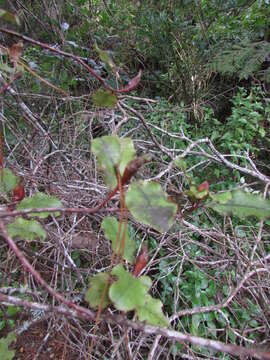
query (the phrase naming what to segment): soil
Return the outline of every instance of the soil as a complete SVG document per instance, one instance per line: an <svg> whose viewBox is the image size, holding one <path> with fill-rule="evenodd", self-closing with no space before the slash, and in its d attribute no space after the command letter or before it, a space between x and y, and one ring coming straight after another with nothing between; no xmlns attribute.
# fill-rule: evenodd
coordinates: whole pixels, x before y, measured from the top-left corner
<svg viewBox="0 0 270 360"><path fill-rule="evenodd" d="M17 335L16 343L10 347L16 351L15 356L13 360L51 360L49 359L58 360L77 360L78 356L70 347L70 345L66 339L59 332L55 331L48 334L48 326L45 320L44 322L39 322L32 325L27 330L22 332L21 335ZM1 332L0 337L7 335L9 329L5 329Z"/></svg>

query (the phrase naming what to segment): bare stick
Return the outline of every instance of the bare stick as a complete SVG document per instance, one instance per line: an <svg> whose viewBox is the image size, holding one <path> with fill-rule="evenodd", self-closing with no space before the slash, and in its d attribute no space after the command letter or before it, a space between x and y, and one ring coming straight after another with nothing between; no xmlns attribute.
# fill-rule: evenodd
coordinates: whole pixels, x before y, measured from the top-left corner
<svg viewBox="0 0 270 360"><path fill-rule="evenodd" d="M90 67L86 62L79 57L71 53L66 52L51 46L47 44L31 38L14 31L3 28L0 28L0 32L1 32L15 36L23 40L32 44L48 50L59 55L72 59L83 66L87 71L91 73L91 75L97 79L106 89L111 91L115 93L122 93L127 91L124 89L117 89L113 88L109 85L106 82L101 76L97 74L95 70Z"/></svg>
<svg viewBox="0 0 270 360"><path fill-rule="evenodd" d="M261 360L270 360L270 352L255 348L245 348L237 345L225 344L219 341L207 339L176 331L164 328L160 328L155 326L144 325L143 323L136 322L124 319L122 315L111 315L107 313L101 317L101 320L107 322L121 325L125 325L138 331L141 331L147 334L163 336L173 341L187 342L197 346L203 347L217 351L228 353L237 356L249 356ZM85 312L80 312L60 306L56 307L27 301L11 296L0 294L0 301L5 304L10 304L37 309L42 309L43 311L54 312L67 316L79 318L86 320L95 317L92 312L90 312L91 316Z"/></svg>
<svg viewBox="0 0 270 360"><path fill-rule="evenodd" d="M79 306L73 303L72 301L68 300L63 296L52 288L47 283L40 275L32 266L25 257L23 253L17 246L10 236L8 234L7 230L6 230L2 221L0 221L0 231L5 240L9 246L14 252L22 264L25 269L32 274L36 281L48 291L48 293L58 300L61 303L66 305L70 308L72 308L77 312L81 313L82 312L86 314L91 318L93 319L93 313L89 310L85 308Z"/></svg>

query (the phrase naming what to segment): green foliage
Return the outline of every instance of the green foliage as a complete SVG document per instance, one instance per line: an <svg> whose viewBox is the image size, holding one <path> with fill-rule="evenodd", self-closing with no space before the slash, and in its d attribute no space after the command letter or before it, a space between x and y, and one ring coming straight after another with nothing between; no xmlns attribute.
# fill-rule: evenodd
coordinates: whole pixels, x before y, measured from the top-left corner
<svg viewBox="0 0 270 360"><path fill-rule="evenodd" d="M11 67L5 63L4 63L2 58L0 58L0 69L3 73L4 74L9 74L7 75L14 74L15 70L15 69Z"/></svg>
<svg viewBox="0 0 270 360"><path fill-rule="evenodd" d="M14 359L15 353L15 351L14 350L10 350L9 347L12 342L16 340L16 336L14 332L10 332L6 338L1 338L0 341L0 356L1 360L10 360Z"/></svg>
<svg viewBox="0 0 270 360"><path fill-rule="evenodd" d="M0 310L0 331L3 330L7 325L10 329L14 329L15 325L15 317L21 310L21 308L12 305L8 305L6 312L4 309ZM0 277L1 279L1 275L0 273Z"/></svg>
<svg viewBox="0 0 270 360"><path fill-rule="evenodd" d="M140 278L138 279L134 277L130 273L126 271L122 265L117 265L112 271L112 275L117 276L117 281L111 285L109 292L110 298L114 305L118 310L124 311L128 311L135 310L139 306L143 306L145 301L145 297L147 293L150 288L152 283L149 277L143 277L143 279Z"/></svg>
<svg viewBox="0 0 270 360"><path fill-rule="evenodd" d="M65 3L59 14L71 24L68 33L61 32L61 41L48 41L71 48L67 40L76 41L77 47L71 47L73 52L92 63L94 70L100 74L107 69L106 80L112 86L116 86L115 72L119 70L124 81L129 82L129 77L123 73L137 72L138 68L143 68L142 88L137 91L157 97L164 96L170 100L161 99L157 104L151 105L151 111L129 98L123 100L143 112L147 121L157 140L169 149L174 149L174 155L183 153L189 142L179 135L183 132L192 141L202 137L209 137L219 151L241 166L251 166L246 160L239 156L247 152L255 163L260 157L259 168L269 169L268 159L265 155L270 144L269 124L270 104L268 95L259 88L252 87L252 82L270 79L270 70L267 63L269 55L269 5L267 1L249 1L231 0L224 2L187 0L178 2L158 1L109 1L107 7L99 1L74 0ZM198 234L184 233L183 245L184 257L168 251L167 244L156 255L155 265L150 267L151 275L158 280L153 290L158 293L167 311L171 314L186 307L208 306L228 295L230 288L238 283L235 275L232 279L229 272L224 275L224 284L220 285L218 275L209 270L212 265L202 249L206 246L220 255L220 244L213 236L200 248ZM121 311L135 311L140 321L160 326L168 326L168 322L162 311L162 302L153 298L148 293L152 284L149 277L136 278L121 265L113 267L112 274L100 273L90 279L90 286L86 294L86 300L95 310L100 304L103 291L107 287L103 308L110 305ZM235 299L227 309L217 312L186 316L181 319L181 329L196 335L226 340L238 341L234 328L243 329L242 339L256 337L249 330L259 325L254 318L259 315L255 304L247 304L244 299L238 305ZM205 167L195 168L206 159L196 155L174 161L182 171L167 177L166 186L177 186L187 209L195 202L205 199L209 194L208 190L198 191L198 185L210 177L211 190L231 189L240 176L238 172L231 172L227 168L206 162ZM44 53L29 45L24 54L26 61L34 60L45 78L58 83L64 88L93 94L93 105L115 109L118 99L116 95L101 89L93 93L96 83L92 84L88 74L67 61ZM124 195L127 207L136 220L161 232L168 231L173 224L177 209L176 205L168 201L167 196L159 184L134 181ZM111 190L117 186L116 167L123 176L127 164L136 156L132 139L108 136L93 140L92 149L105 176L105 183ZM254 230L256 219L264 219L269 216L269 200L264 200L261 196L238 191L228 191L211 195L211 201L206 205L222 215L237 215L244 219L252 217L244 224ZM46 235L40 224L33 220L17 219L8 228L10 235L32 240L38 237L44 239ZM200 229L212 229L215 222L222 223L218 215L211 220L201 201L199 209L188 214L190 223ZM58 200L35 195L32 199L24 199L17 209L62 206ZM104 219L101 226L115 251L119 252L120 246L115 245L119 224L115 218L109 217ZM242 222L234 218L231 223L239 225L240 231L235 231L241 254L249 253L253 238L246 240L248 230L240 228ZM135 242L127 230L124 249L124 257L130 264L134 264ZM29 76L25 80L33 93L44 93L40 83ZM77 266L89 266L81 251L73 251L72 256ZM168 165L168 159L157 153L161 158L161 164L151 164L153 172L161 172L163 166ZM0 191L7 197L9 191L13 191L12 180L4 180ZM86 110L81 98L69 107L76 111ZM121 134L125 134L134 127L136 119L130 118ZM235 97L227 90L239 85L239 78L244 80ZM3 62L0 67L6 74L11 74L13 70ZM88 149L86 130L82 143L78 139L78 145ZM58 23L46 16L46 22L54 28L59 28ZM49 106L44 110L43 119L52 119ZM226 110L230 116L218 113L224 99ZM155 251L159 239L152 237L151 252ZM92 58L92 50L96 51L102 64ZM29 216L48 217L49 213L33 213ZM67 107L55 112L62 119ZM76 124L76 132L85 129L85 124ZM115 67L113 57L121 64L121 71ZM11 143L5 133L5 139L12 146L18 142L15 138ZM103 50L97 47L86 49L97 41ZM183 224L177 222L174 227L181 232ZM262 244L259 251L269 252L269 248ZM200 269L193 264L193 260L205 265ZM41 35L46 39L53 39L49 32ZM141 228L137 232L137 241L141 243ZM174 304L174 298L179 292L179 304ZM205 144L199 144L202 150L210 151ZM173 238L168 247L177 248ZM119 239L121 240L125 225L123 223ZM50 130L54 130L55 123L50 121ZM40 96L37 109L41 108L42 100ZM235 266L233 261L228 263L227 268ZM232 250L228 248L229 256L235 256ZM38 4L30 5L34 7L29 13L38 8ZM183 268L177 265L183 258ZM219 72L222 76L215 76L214 72ZM176 98L179 105L172 104ZM167 137L166 132L175 134ZM39 38L39 34L35 32L35 38Z"/></svg>
<svg viewBox="0 0 270 360"><path fill-rule="evenodd" d="M247 91L242 88L240 88L238 93L233 100L233 105L232 114L228 119L224 130L224 134L221 139L223 144L222 146L223 150L229 150L232 152L238 153L244 150L248 150L252 152L258 152L263 143L269 144L269 118L268 113L270 109L270 104L265 104L265 96L258 87L251 88L250 94L247 94Z"/></svg>
<svg viewBox="0 0 270 360"><path fill-rule="evenodd" d="M214 301L214 296L217 291L217 287L214 281L210 279L207 275L195 267L191 267L191 269L184 272L182 279L180 283L180 290L181 294L186 300L190 302L192 307L196 307L207 306L213 305ZM209 313L200 314L195 314L190 317L185 317L183 321L184 323L190 330L193 335L202 336L207 336L216 337L216 332L215 330L217 326L215 323L215 316L213 311Z"/></svg>
<svg viewBox="0 0 270 360"><path fill-rule="evenodd" d="M114 71L116 70L116 66L113 61L111 54L109 51L99 49L99 48L96 43L94 47L97 52L99 56L101 61L105 63L110 69Z"/></svg>
<svg viewBox="0 0 270 360"><path fill-rule="evenodd" d="M17 206L17 210L21 210L35 208L37 209L42 208L54 208L54 207L58 208L62 207L62 205L61 201L56 198L40 192L36 192L31 198L26 198L21 201ZM49 212L43 212L39 213L32 213L28 215L30 216L39 217L40 219L44 219L48 217L50 214ZM54 216L58 216L61 214L58 212L53 213Z"/></svg>
<svg viewBox="0 0 270 360"><path fill-rule="evenodd" d="M138 278L140 279L134 278L131 274L126 271L122 265L117 265L112 271L112 275L116 275L118 279L117 282L113 283L110 288L109 293L110 298L116 308L122 311L127 311L136 310L136 312L140 321L145 321L149 324L155 325L163 327L168 325L168 321L162 312L162 304L159 300L153 299L148 293L152 283L150 278L145 276Z"/></svg>
<svg viewBox="0 0 270 360"><path fill-rule="evenodd" d="M89 279L89 283L90 285L85 295L85 300L89 303L92 308L98 308L99 305L101 305L101 301L103 298L102 305L102 309L106 308L110 302L110 300L108 294L108 287L109 275L106 273L99 273Z"/></svg>
<svg viewBox="0 0 270 360"><path fill-rule="evenodd" d="M160 300L154 299L148 294L149 289L151 288L152 282L150 278L146 276L136 278L124 269L123 265L119 264L112 269L112 283L109 288L109 275L105 273L100 273L89 279L90 286L86 293L85 298L89 303L91 307L96 308L99 306L103 297L102 308L107 307L111 301L116 309L126 312L135 310L140 321L145 321L149 324L164 327L169 325L168 321L162 311L162 304Z"/></svg>
<svg viewBox="0 0 270 360"><path fill-rule="evenodd" d="M0 179L0 193L6 194L14 189L17 183L17 179L16 177L10 169L6 168L7 169L3 169L3 179Z"/></svg>
<svg viewBox="0 0 270 360"><path fill-rule="evenodd" d="M173 203L168 200L166 193L163 192L160 184L153 182L145 182L142 181L138 182L133 182L130 186L126 195L126 203L127 207L135 218L139 221L143 223L152 227L161 232L167 231L172 224L177 211L177 206Z"/></svg>
<svg viewBox="0 0 270 360"><path fill-rule="evenodd" d="M231 192L227 192L220 194L215 195L211 194L212 201L209 205L212 209L224 215L228 215L233 214L243 218L253 216L261 220L270 217L270 201L264 198L260 195L251 194L240 190L236 190Z"/></svg>
<svg viewBox="0 0 270 360"><path fill-rule="evenodd" d="M24 240L32 241L38 238L41 240L45 240L46 236L46 233L42 226L38 221L25 219L21 217L17 217L15 221L11 222L7 225L8 232L11 237L19 237ZM54 197L49 196L43 193L37 192L33 197L29 198L24 198L17 206L17 210L22 210L32 208L41 208L60 207L62 206L61 201ZM9 168L3 170L3 181L0 182L0 191L5 195L12 191L16 187L17 183L17 178ZM43 219L48 217L50 213L46 212L40 213L32 213L28 216L36 216ZM60 214L56 211L53 216L57 216Z"/></svg>
<svg viewBox="0 0 270 360"><path fill-rule="evenodd" d="M129 162L135 158L136 153L132 139L128 138L121 138L123 139L119 139L120 143L121 151L121 155L120 153L121 158L120 162L118 165L120 174L123 175L124 173L124 171Z"/></svg>
<svg viewBox="0 0 270 360"><path fill-rule="evenodd" d="M119 226L120 225L117 220L116 218L112 217L105 217L102 222L101 227L104 231L105 235L106 238L112 242L112 247L113 251L117 254L119 254L121 249L121 245L124 240L124 247L123 258L129 262L131 264L135 263L134 262L135 256L135 246L136 248L135 240L131 237L129 233L129 229L127 228L124 239L123 237L124 233L124 226L122 226L120 234L118 241L118 244L116 244L117 237Z"/></svg>
<svg viewBox="0 0 270 360"><path fill-rule="evenodd" d="M93 140L92 145L92 150L97 158L99 166L103 170L104 174L104 180L106 184L109 188L115 188L117 185L117 179L115 171L115 167L118 166L121 175L123 175L124 170L129 161L133 159L135 155L135 151L134 146L132 140L127 138L121 139L116 136L105 136Z"/></svg>
<svg viewBox="0 0 270 360"><path fill-rule="evenodd" d="M264 41L256 42L245 41L242 43L233 45L231 49L226 50L217 55L212 62L213 70L219 72L224 75L228 75L232 76L234 75L238 76L240 80L242 79L246 79L254 75L259 73L263 63L267 60L270 52L270 44ZM266 73L264 72L259 75L263 78Z"/></svg>
<svg viewBox="0 0 270 360"><path fill-rule="evenodd" d="M10 11L5 10L1 8L0 9L0 18L1 18L6 21L9 22L14 23L18 25L20 25L20 21L18 16L9 12Z"/></svg>
<svg viewBox="0 0 270 360"><path fill-rule="evenodd" d="M93 93L92 98L93 103L95 106L107 108L114 108L116 105L118 100L116 95L107 90L104 90L100 89Z"/></svg>
<svg viewBox="0 0 270 360"><path fill-rule="evenodd" d="M8 224L7 227L9 235L13 238L17 236L24 240L31 241L35 240L37 238L44 240L46 239L46 233L42 226L38 221L34 220L28 220L21 218L23 217L18 217L15 221Z"/></svg>
<svg viewBox="0 0 270 360"><path fill-rule="evenodd" d="M142 307L138 305L136 308L136 312L140 321L146 321L147 324L150 324L155 325L161 327L168 327L169 323L167 319L163 314L162 309L163 305L161 301L157 299L152 298L148 293L145 297L145 302Z"/></svg>

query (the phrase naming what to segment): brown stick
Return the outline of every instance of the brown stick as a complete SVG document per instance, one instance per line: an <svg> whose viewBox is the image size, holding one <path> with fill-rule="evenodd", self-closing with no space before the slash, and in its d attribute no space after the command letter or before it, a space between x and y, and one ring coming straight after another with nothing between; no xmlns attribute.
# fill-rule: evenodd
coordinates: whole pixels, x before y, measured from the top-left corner
<svg viewBox="0 0 270 360"><path fill-rule="evenodd" d="M144 332L145 334L158 335L163 336L173 341L186 342L190 343L194 345L222 352L231 354L235 356L248 357L246 356L253 357L260 360L270 360L270 352L253 347L254 348L245 348L240 346L223 343L219 341L207 339L176 331L164 328L164 329L155 326L151 326L141 323L127 320L121 315L111 314L107 313L102 316L100 320L110 323L126 326L135 330ZM0 293L0 302L7 304L11 304L35 309L39 309L48 312L52 312L67 316L79 318L85 320L87 320L95 318L95 314L88 310L91 315L87 314L84 312L77 312L71 309L60 306L54 306L36 303L21 299L13 296L5 295Z"/></svg>
<svg viewBox="0 0 270 360"><path fill-rule="evenodd" d="M19 72L15 74L13 78L0 89L0 94L4 93L8 88L14 81L22 76L22 74L23 73Z"/></svg>
<svg viewBox="0 0 270 360"><path fill-rule="evenodd" d="M107 89L114 92L117 92L117 90L112 88L107 84L106 83L103 78L96 73L89 65L85 63L82 59L75 55L50 46L50 45L47 44L31 38L21 34L15 31L3 28L0 28L0 32L1 32L15 36L23 40L32 44L48 50L59 55L61 55L67 58L70 58L77 62L87 69L91 74L93 76Z"/></svg>
<svg viewBox="0 0 270 360"><path fill-rule="evenodd" d="M32 266L25 257L23 253L17 246L13 240L8 234L7 230L6 230L2 221L0 221L0 231L3 237L9 246L14 252L22 264L25 269L32 274L36 281L48 291L48 293L58 300L61 303L66 305L74 310L78 313L83 313L92 319L93 313L87 309L77 305L71 301L66 299L66 298L52 288L47 283L41 276Z"/></svg>

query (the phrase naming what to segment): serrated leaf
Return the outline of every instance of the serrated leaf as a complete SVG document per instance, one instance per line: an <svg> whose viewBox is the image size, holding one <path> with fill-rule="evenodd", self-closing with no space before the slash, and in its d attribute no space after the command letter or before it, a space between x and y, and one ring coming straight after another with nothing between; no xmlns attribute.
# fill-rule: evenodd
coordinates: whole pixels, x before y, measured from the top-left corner
<svg viewBox="0 0 270 360"><path fill-rule="evenodd" d="M5 19L3 20L13 23L17 23L15 24L20 25L20 21L17 15L15 15L1 8L0 9L0 18Z"/></svg>
<svg viewBox="0 0 270 360"><path fill-rule="evenodd" d="M139 221L146 225L148 225L161 232L166 232L173 223L177 210L177 205L167 200L167 194L163 192L163 191L159 183L153 182L139 181L141 182L134 182L130 185L126 195L126 205L134 217Z"/></svg>
<svg viewBox="0 0 270 360"><path fill-rule="evenodd" d="M105 288L107 287L107 289L102 305L102 309L106 308L109 304L110 302L108 294L109 287L107 286L109 278L109 275L106 273L99 273L89 279L90 285L85 295L85 300L89 303L92 308L98 308L102 299L102 296Z"/></svg>
<svg viewBox="0 0 270 360"><path fill-rule="evenodd" d="M163 305L161 301L157 299L152 298L150 295L146 295L145 298L145 302L143 306L139 306L136 308L136 312L140 321L146 321L147 323L148 324L161 327L166 327L170 324L168 320L164 315L162 311L162 307Z"/></svg>
<svg viewBox="0 0 270 360"><path fill-rule="evenodd" d="M34 208L36 209L43 208L47 208L62 207L62 204L60 200L55 197L47 195L47 194L39 192L36 192L32 197L28 198L24 198L17 206L17 210L21 210ZM51 214L48 212L34 213L34 212L29 214L29 216L36 216L42 219L46 218ZM60 215L59 211L52 214L56 217Z"/></svg>
<svg viewBox="0 0 270 360"><path fill-rule="evenodd" d="M118 234L119 223L116 218L112 217L106 217L102 222L101 227L104 231L105 235L106 238L112 242L112 250L118 254L120 253L121 246L121 242L123 235L124 230L124 226L122 226L121 231L120 237L116 248L117 232ZM129 262L130 264L134 264L136 246L135 241L135 240L130 237L128 229L126 230L124 248L123 258Z"/></svg>
<svg viewBox="0 0 270 360"><path fill-rule="evenodd" d="M152 283L151 279L147 276L143 276L139 278L134 277L124 269L123 265L121 264L114 267L112 271L112 275L117 276L117 281L111 285L109 292L109 296L115 307L119 310L127 312L135 309L140 321L145 321L149 324L163 327L168 326L168 321L162 312L162 303L158 300L153 298L147 293L151 287Z"/></svg>
<svg viewBox="0 0 270 360"><path fill-rule="evenodd" d="M16 340L16 336L14 332L10 332L6 338L3 338L3 336L0 340L0 359L3 360L10 360L14 359L15 354L15 350L10 350L9 347L12 342Z"/></svg>
<svg viewBox="0 0 270 360"><path fill-rule="evenodd" d="M9 236L13 238L17 236L24 240L32 241L38 238L42 240L46 240L46 233L42 226L38 221L34 220L28 220L21 218L23 217L18 217L14 222L7 225L7 228Z"/></svg>
<svg viewBox="0 0 270 360"><path fill-rule="evenodd" d="M260 195L247 193L243 191L239 190L233 191L215 195L211 194L212 202L208 206L223 215L228 215L232 214L243 218L253 216L261 220L270 217L270 201L264 198Z"/></svg>
<svg viewBox="0 0 270 360"><path fill-rule="evenodd" d="M6 168L7 169L3 169L3 182L0 176L0 192L5 194L14 189L17 183L17 179L16 177L10 169Z"/></svg>
<svg viewBox="0 0 270 360"><path fill-rule="evenodd" d="M232 192L228 191L230 192L225 192L218 194L212 194L210 195L212 199L215 203L224 204L228 203L232 198Z"/></svg>
<svg viewBox="0 0 270 360"><path fill-rule="evenodd" d="M95 106L109 108L114 108L116 105L118 100L117 96L108 90L106 90L98 89L97 91L93 93L92 98L93 103Z"/></svg>
<svg viewBox="0 0 270 360"><path fill-rule="evenodd" d="M94 154L97 158L99 166L104 172L104 180L106 185L110 188L115 188L117 185L117 178L115 172L115 166L118 165L120 174L123 175L126 166L135 156L135 151L133 143L131 139L127 138L121 139L116 136L104 136L93 140L92 145L92 150Z"/></svg>
<svg viewBox="0 0 270 360"><path fill-rule="evenodd" d="M118 310L124 311L128 311L135 310L139 306L144 306L145 297L151 285L151 279L146 280L144 276L142 281L134 277L128 272L124 268L121 264L114 267L112 271L112 275L117 276L118 280L110 286L109 292L109 296L114 305Z"/></svg>

